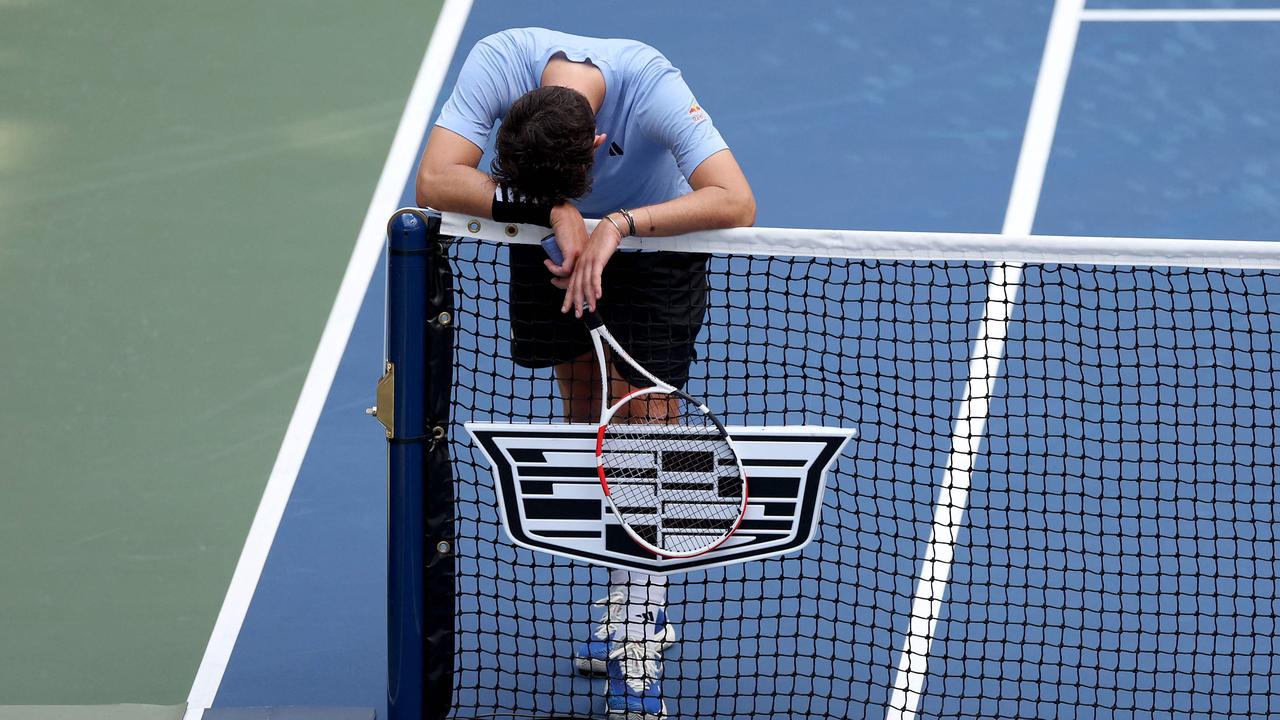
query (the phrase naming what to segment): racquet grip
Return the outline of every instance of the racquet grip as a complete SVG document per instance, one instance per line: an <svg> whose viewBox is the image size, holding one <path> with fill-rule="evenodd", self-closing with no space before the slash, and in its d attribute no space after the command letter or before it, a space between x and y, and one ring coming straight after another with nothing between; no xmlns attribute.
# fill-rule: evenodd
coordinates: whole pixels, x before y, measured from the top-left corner
<svg viewBox="0 0 1280 720"><path fill-rule="evenodd" d="M547 234L540 242L546 254L553 263L558 266L563 266L564 262L564 258L554 234Z"/></svg>
<svg viewBox="0 0 1280 720"><path fill-rule="evenodd" d="M585 306L581 308L583 322L585 323L589 330L595 330L603 326L603 322L595 312Z"/></svg>

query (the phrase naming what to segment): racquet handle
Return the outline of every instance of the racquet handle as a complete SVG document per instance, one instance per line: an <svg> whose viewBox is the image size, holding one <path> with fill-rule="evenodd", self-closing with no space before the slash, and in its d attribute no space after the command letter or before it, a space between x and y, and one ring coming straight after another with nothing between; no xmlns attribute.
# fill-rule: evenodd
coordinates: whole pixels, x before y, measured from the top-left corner
<svg viewBox="0 0 1280 720"><path fill-rule="evenodd" d="M558 266L563 266L564 262L564 258L555 236L553 232L544 237L540 242L545 252L554 264Z"/></svg>

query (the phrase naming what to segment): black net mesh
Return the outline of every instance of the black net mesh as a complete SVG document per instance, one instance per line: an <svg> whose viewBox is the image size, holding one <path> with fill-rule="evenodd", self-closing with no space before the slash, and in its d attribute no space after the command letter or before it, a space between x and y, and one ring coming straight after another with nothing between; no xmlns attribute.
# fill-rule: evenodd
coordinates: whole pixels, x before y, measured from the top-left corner
<svg viewBox="0 0 1280 720"><path fill-rule="evenodd" d="M707 304L705 322L671 332L692 332L697 350L685 389L715 407L727 425L808 424L856 428L860 433L832 467L815 542L791 555L671 576L667 609L681 639L666 654L663 689L670 718L884 718L896 696L922 717L1272 717L1280 715L1280 646L1277 642L1276 427L1280 273L1248 270L1027 266L1013 314L929 655L919 695L893 693L941 487L993 271L990 264L713 256L708 265L709 290L689 296ZM489 465L459 425L466 420L551 422L567 412L551 370L519 367L511 360L508 247L464 238L449 245L456 278L457 340L453 448L457 481L457 657L453 717L604 716L603 683L574 673L572 649L594 630L591 601L607 592L608 570L515 547L502 532ZM632 292L614 286L605 299Z"/></svg>

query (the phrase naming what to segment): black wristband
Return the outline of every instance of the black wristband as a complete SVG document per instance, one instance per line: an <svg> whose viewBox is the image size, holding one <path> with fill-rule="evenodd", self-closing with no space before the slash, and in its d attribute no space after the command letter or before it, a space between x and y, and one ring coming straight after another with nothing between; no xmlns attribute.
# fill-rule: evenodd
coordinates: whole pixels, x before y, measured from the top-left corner
<svg viewBox="0 0 1280 720"><path fill-rule="evenodd" d="M551 227L551 215L552 205L528 202L512 189L499 186L495 193L491 211L491 218L496 222L531 224L547 227Z"/></svg>

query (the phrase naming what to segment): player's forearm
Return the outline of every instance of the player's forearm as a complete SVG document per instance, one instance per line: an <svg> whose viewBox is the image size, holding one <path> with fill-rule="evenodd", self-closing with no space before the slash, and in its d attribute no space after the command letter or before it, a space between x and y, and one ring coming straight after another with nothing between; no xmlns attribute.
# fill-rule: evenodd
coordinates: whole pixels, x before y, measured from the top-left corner
<svg viewBox="0 0 1280 720"><path fill-rule="evenodd" d="M704 230L749 226L754 223L756 207L753 195L749 192L731 191L724 188L711 186L702 188L666 202L633 210L632 214L635 219L635 235L645 237L663 237Z"/></svg>
<svg viewBox="0 0 1280 720"><path fill-rule="evenodd" d="M438 168L420 168L416 185L416 198L419 205L443 211L463 213L483 217L490 217L496 185L489 176L475 168L456 164Z"/></svg>

